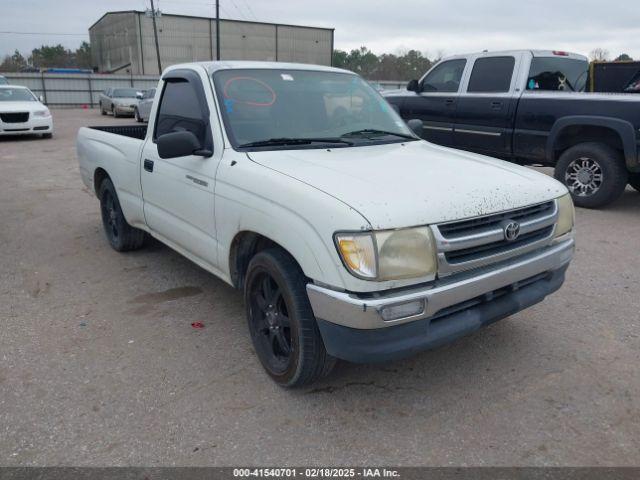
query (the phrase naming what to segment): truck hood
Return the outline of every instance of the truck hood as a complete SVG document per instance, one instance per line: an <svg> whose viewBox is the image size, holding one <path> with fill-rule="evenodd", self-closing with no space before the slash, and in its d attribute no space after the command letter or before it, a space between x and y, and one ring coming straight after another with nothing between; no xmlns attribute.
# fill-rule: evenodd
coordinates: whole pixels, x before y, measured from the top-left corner
<svg viewBox="0 0 640 480"><path fill-rule="evenodd" d="M551 177L527 168L479 155L434 145L424 141L346 148L251 152L247 155L257 163L312 186L344 202L364 216L374 229L385 229L437 223L489 214L530 205L559 197L567 192L566 188Z"/></svg>
<svg viewBox="0 0 640 480"><path fill-rule="evenodd" d="M13 102L0 102L0 112L4 113L17 112L21 112L43 110L46 108L42 103L33 101L17 101Z"/></svg>

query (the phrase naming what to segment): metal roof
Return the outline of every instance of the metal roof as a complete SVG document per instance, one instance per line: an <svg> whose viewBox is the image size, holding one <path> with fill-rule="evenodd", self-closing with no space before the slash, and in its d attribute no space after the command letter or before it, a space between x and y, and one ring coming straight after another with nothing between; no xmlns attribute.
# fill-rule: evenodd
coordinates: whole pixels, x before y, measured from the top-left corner
<svg viewBox="0 0 640 480"><path fill-rule="evenodd" d="M314 29L335 31L335 28L300 25L289 24L283 23L263 22L247 20L233 19L224 18L220 17L220 21L264 25L274 25L286 27L293 27L310 29ZM133 10L124 10L122 11L111 11L104 14L95 22L89 27L89 31L108 15L113 14L124 14L126 13L145 14L145 11ZM163 13L162 16L202 19L215 20L215 17L200 16Z"/></svg>

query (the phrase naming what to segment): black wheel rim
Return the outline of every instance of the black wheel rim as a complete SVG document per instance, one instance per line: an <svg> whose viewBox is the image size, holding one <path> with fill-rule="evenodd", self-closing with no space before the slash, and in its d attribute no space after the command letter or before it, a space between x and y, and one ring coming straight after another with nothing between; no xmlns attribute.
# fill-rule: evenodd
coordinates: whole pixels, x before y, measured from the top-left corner
<svg viewBox="0 0 640 480"><path fill-rule="evenodd" d="M112 196L110 192L106 191L103 196L102 209L103 222L108 236L113 240L118 239L119 233L118 210L117 210L114 197Z"/></svg>
<svg viewBox="0 0 640 480"><path fill-rule="evenodd" d="M252 334L257 352L263 362L273 374L283 374L289 366L292 357L291 324L287 308L281 288L270 274L265 271L253 277L249 289L249 320Z"/></svg>

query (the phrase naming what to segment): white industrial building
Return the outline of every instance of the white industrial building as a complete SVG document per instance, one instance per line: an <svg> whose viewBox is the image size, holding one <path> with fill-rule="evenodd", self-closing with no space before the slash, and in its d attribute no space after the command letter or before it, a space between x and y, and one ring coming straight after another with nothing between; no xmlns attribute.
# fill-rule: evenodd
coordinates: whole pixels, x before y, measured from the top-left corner
<svg viewBox="0 0 640 480"><path fill-rule="evenodd" d="M225 60L256 60L294 62L331 65L333 47L334 29L224 19L220 19L220 59ZM152 17L143 11L107 12L89 28L93 65L101 72L129 72L134 75L159 74ZM163 14L156 17L156 22L161 64L162 68L177 63L216 60L216 20L212 18Z"/></svg>

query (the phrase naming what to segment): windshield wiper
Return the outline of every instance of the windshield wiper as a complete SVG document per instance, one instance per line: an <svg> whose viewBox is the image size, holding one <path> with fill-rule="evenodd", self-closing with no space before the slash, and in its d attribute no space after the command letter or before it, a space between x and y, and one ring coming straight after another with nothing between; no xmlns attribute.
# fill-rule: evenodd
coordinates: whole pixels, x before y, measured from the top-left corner
<svg viewBox="0 0 640 480"><path fill-rule="evenodd" d="M405 134L396 132L382 130L376 129L363 129L344 133L341 137L358 136L362 136L366 137L372 135L377 135L382 136L384 135L395 136L408 139L417 140L415 136L409 134Z"/></svg>
<svg viewBox="0 0 640 480"><path fill-rule="evenodd" d="M239 145L238 148L252 147L275 146L298 145L303 145L315 143L336 144L336 143L349 145L353 145L353 142L336 137L318 138L292 138L285 137L281 138L274 138L250 142Z"/></svg>

